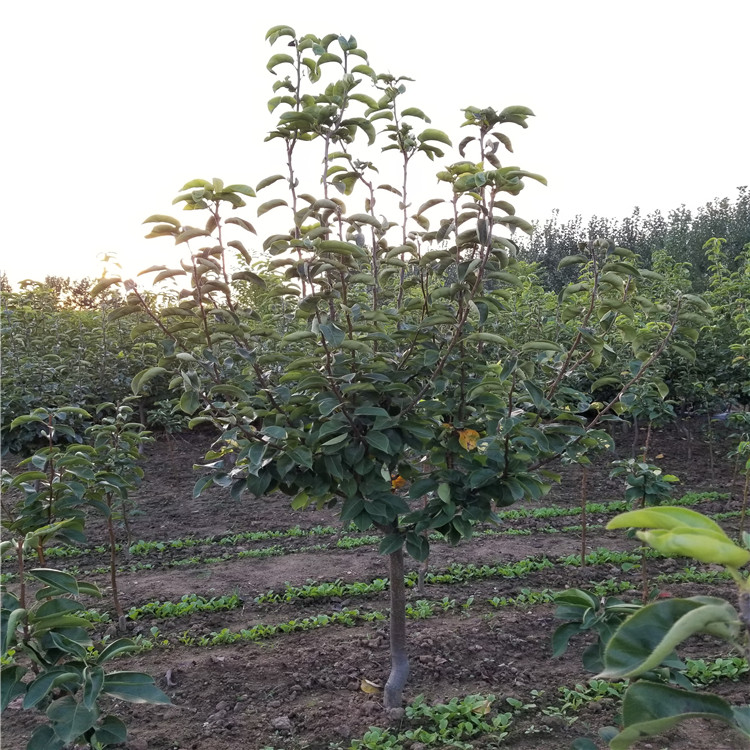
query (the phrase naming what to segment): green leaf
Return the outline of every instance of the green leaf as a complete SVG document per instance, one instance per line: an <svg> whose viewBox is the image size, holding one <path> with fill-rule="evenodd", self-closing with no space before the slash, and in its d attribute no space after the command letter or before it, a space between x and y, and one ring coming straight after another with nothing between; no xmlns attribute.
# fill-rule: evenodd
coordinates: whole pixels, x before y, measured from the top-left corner
<svg viewBox="0 0 750 750"><path fill-rule="evenodd" d="M170 216L166 215L157 214L150 216L142 222L143 224L152 223L163 223L172 224L175 228L179 229L181 227L181 223L176 219Z"/></svg>
<svg viewBox="0 0 750 750"><path fill-rule="evenodd" d="M609 742L611 750L625 750L642 738L664 733L677 724L687 719L698 718L716 719L737 729L738 724L731 706L723 699L713 695L685 691L662 683L656 683L645 680L641 680L629 686L623 698L622 717L625 728Z"/></svg>
<svg viewBox="0 0 750 750"><path fill-rule="evenodd" d="M363 416L386 417L386 418L390 416L388 412L381 407L362 406L357 408L354 412L354 416Z"/></svg>
<svg viewBox="0 0 750 750"><path fill-rule="evenodd" d="M101 651L96 661L97 664L101 664L114 657L138 649L138 645L133 640L126 638L121 638L108 644L105 649Z"/></svg>
<svg viewBox="0 0 750 750"><path fill-rule="evenodd" d="M100 293L114 284L120 283L123 280L119 277L115 277L111 278L107 278L101 279L93 286L89 292L91 296L96 296Z"/></svg>
<svg viewBox="0 0 750 750"><path fill-rule="evenodd" d="M579 254L565 256L558 264L558 270L565 268L572 265L579 264L587 263L589 259L585 255Z"/></svg>
<svg viewBox="0 0 750 750"><path fill-rule="evenodd" d="M46 725L37 726L33 732L26 746L26 750L63 750L66 743L56 735L52 725L44 724Z"/></svg>
<svg viewBox="0 0 750 750"><path fill-rule="evenodd" d="M112 697L134 703L171 704L170 699L155 685L152 677L143 673L126 671L108 673L105 677L102 690Z"/></svg>
<svg viewBox="0 0 750 750"><path fill-rule="evenodd" d="M432 122L430 119L421 109L414 107L408 107L401 112L401 116L407 116L416 117L421 119L428 123Z"/></svg>
<svg viewBox="0 0 750 750"><path fill-rule="evenodd" d="M379 552L383 555L389 555L401 549L404 543L404 539L401 534L393 533L395 534L390 534L384 537L379 546Z"/></svg>
<svg viewBox="0 0 750 750"><path fill-rule="evenodd" d="M195 484L193 490L192 496L195 498L199 497L203 490L213 482L213 475L209 474L198 479Z"/></svg>
<svg viewBox="0 0 750 750"><path fill-rule="evenodd" d="M286 428L280 426L270 425L265 427L261 431L261 433L275 439L284 440L287 436L287 432Z"/></svg>
<svg viewBox="0 0 750 750"><path fill-rule="evenodd" d="M331 252L349 256L362 257L365 255L361 249L355 244L345 242L336 240L322 240L319 245L319 250L325 252Z"/></svg>
<svg viewBox="0 0 750 750"><path fill-rule="evenodd" d="M507 225L519 229L529 235L533 234L533 225L520 217L511 215L512 216L496 217L495 219L495 223Z"/></svg>
<svg viewBox="0 0 750 750"><path fill-rule="evenodd" d="M16 697L23 694L27 688L27 684L22 681L26 671L24 668L19 665L10 664L2 667L0 671L0 711L4 711L10 702Z"/></svg>
<svg viewBox="0 0 750 750"><path fill-rule="evenodd" d="M165 269L157 274L153 279L153 283L158 283L166 279L178 276L188 275L183 269Z"/></svg>
<svg viewBox="0 0 750 750"><path fill-rule="evenodd" d="M287 343L295 343L303 340L310 339L317 339L317 335L311 331L305 330L303 331L297 331L290 333L286 335L282 338L282 344Z"/></svg>
<svg viewBox="0 0 750 750"><path fill-rule="evenodd" d="M10 425L10 429L12 430L19 426L27 424L32 422L36 422L42 424L46 424L46 420L40 417L32 415L21 415L13 420Z"/></svg>
<svg viewBox="0 0 750 750"><path fill-rule="evenodd" d="M530 108L520 105L513 105L505 108L501 111L500 116L502 117L521 116L523 117L534 116L533 112Z"/></svg>
<svg viewBox="0 0 750 750"><path fill-rule="evenodd" d="M688 301L694 304L700 308L704 313L709 314L713 313L711 306L701 297L697 295L693 294L683 294L682 297L683 301Z"/></svg>
<svg viewBox="0 0 750 750"><path fill-rule="evenodd" d="M124 722L115 716L108 715L103 718L91 739L92 746L98 743L104 746L125 743L127 739L127 728Z"/></svg>
<svg viewBox="0 0 750 750"><path fill-rule="evenodd" d="M686 359L690 362L695 362L696 358L696 353L691 347L684 345L673 343L672 342L668 348L681 356Z"/></svg>
<svg viewBox="0 0 750 750"><path fill-rule="evenodd" d="M56 735L66 743L72 743L95 724L99 715L98 708L87 708L70 696L65 696L52 702L46 712L47 717L53 722Z"/></svg>
<svg viewBox="0 0 750 750"><path fill-rule="evenodd" d="M668 529L679 527L692 527L698 529L705 529L724 533L719 525L705 515L687 508L671 506L662 506L621 513L614 517L605 527L609 530L623 528L645 528Z"/></svg>
<svg viewBox="0 0 750 750"><path fill-rule="evenodd" d="M420 142L431 141L438 141L452 147L452 143L447 134L439 130L430 128L423 131L418 137Z"/></svg>
<svg viewBox="0 0 750 750"><path fill-rule="evenodd" d="M503 281L515 287L523 287L523 282L516 274L506 271L493 271L487 274L488 278Z"/></svg>
<svg viewBox="0 0 750 750"><path fill-rule="evenodd" d="M196 189L211 190L215 189L213 183L205 180L199 179L195 179L186 183L181 189L181 191Z"/></svg>
<svg viewBox="0 0 750 750"><path fill-rule="evenodd" d="M391 446L387 437L384 433L376 431L371 431L366 434L365 437L366 442L373 447L385 453L389 454L391 450Z"/></svg>
<svg viewBox="0 0 750 750"><path fill-rule="evenodd" d="M293 499L291 503L292 510L300 510L305 508L309 505L310 499L308 493L304 492L299 492Z"/></svg>
<svg viewBox="0 0 750 750"><path fill-rule="evenodd" d="M547 341L530 341L522 345L521 350L525 352L528 351L550 351L563 352L564 350L562 346L556 343Z"/></svg>
<svg viewBox="0 0 750 750"><path fill-rule="evenodd" d="M288 36L295 37L296 33L292 27L282 24L273 27L266 32L265 39L272 44L281 36Z"/></svg>
<svg viewBox="0 0 750 750"><path fill-rule="evenodd" d="M588 738L582 737L578 737L571 743L570 750L598 750L598 745L594 742Z"/></svg>
<svg viewBox="0 0 750 750"><path fill-rule="evenodd" d="M481 331L477 333L471 333L463 340L468 341L482 341L489 344L499 344L500 346L504 346L508 343L508 339L506 339L496 333L490 333L487 331Z"/></svg>
<svg viewBox="0 0 750 750"><path fill-rule="evenodd" d="M29 570L30 574L47 585L52 586L64 592L76 595L79 593L79 587L75 577L68 573L54 569L42 568Z"/></svg>
<svg viewBox="0 0 750 750"><path fill-rule="evenodd" d="M579 623L575 622L561 624L554 632L551 640L552 652L552 657L556 658L562 655L567 649L570 638L581 631Z"/></svg>
<svg viewBox="0 0 750 750"><path fill-rule="evenodd" d="M255 234L257 234L255 229L250 223L243 219L238 217L231 217L225 220L225 224L233 224L239 226L249 232ZM230 245L232 243L227 243Z"/></svg>
<svg viewBox="0 0 750 750"><path fill-rule="evenodd" d="M90 413L84 409L78 407L68 406L65 406L54 409L56 414L71 414L85 418L90 419L92 418Z"/></svg>
<svg viewBox="0 0 750 750"><path fill-rule="evenodd" d="M263 289L266 289L266 282L259 275L247 270L234 272L232 276L232 281L239 281L237 280L247 281Z"/></svg>
<svg viewBox="0 0 750 750"><path fill-rule="evenodd" d="M422 534L414 532L409 532L406 536L406 549L408 554L416 560L422 562L428 559L430 547L428 538Z"/></svg>
<svg viewBox="0 0 750 750"><path fill-rule="evenodd" d="M175 237L175 244L182 244L199 237L205 237L210 236L210 233L198 228L192 227L186 227L180 234Z"/></svg>
<svg viewBox="0 0 750 750"><path fill-rule="evenodd" d="M105 674L103 669L99 666L85 666L83 673L84 684L83 695L83 703L85 707L90 709L95 707L102 688Z"/></svg>
<svg viewBox="0 0 750 750"><path fill-rule="evenodd" d="M131 389L134 395L138 395L145 384L159 375L166 373L166 368L158 366L154 366L145 369L136 374L131 381Z"/></svg>
<svg viewBox="0 0 750 750"><path fill-rule="evenodd" d="M346 434L341 434L334 437L322 443L320 447L336 445L341 443L350 439L350 435Z"/></svg>
<svg viewBox="0 0 750 750"><path fill-rule="evenodd" d="M108 321L113 321L141 311L141 307L140 304L130 304L115 308L107 316Z"/></svg>
<svg viewBox="0 0 750 750"><path fill-rule="evenodd" d="M370 67L364 64L360 64L353 67L351 71L353 73L359 73L375 78L375 71Z"/></svg>
<svg viewBox="0 0 750 750"><path fill-rule="evenodd" d="M685 526L668 529L656 529L648 531L638 531L636 536L665 556L681 556L690 557L704 563L724 565L736 569L741 567L750 561L750 551L743 549L730 540L722 530L718 532L706 529L697 529ZM663 478L668 481L669 474Z"/></svg>
<svg viewBox="0 0 750 750"><path fill-rule="evenodd" d="M270 58L266 66L268 71L273 73L276 66L287 63L294 65L294 58L291 57L291 55L284 53L277 53Z"/></svg>
<svg viewBox="0 0 750 750"><path fill-rule="evenodd" d="M35 614L37 618L47 617L56 614L79 612L84 608L82 604L77 601L71 599L59 597L47 601L42 604L36 609Z"/></svg>
<svg viewBox="0 0 750 750"><path fill-rule="evenodd" d="M613 376L606 376L598 379L593 382L590 389L592 393L593 392L605 386L612 385L621 385L621 378Z"/></svg>
<svg viewBox="0 0 750 750"><path fill-rule="evenodd" d="M201 404L198 392L190 390L192 391L185 391L182 395L179 401L179 407L182 411L191 416L197 411Z"/></svg>
<svg viewBox="0 0 750 750"><path fill-rule="evenodd" d="M250 186L243 184L233 184L222 188L224 189L216 192L240 193L249 197L255 197L255 192Z"/></svg>
<svg viewBox="0 0 750 750"><path fill-rule="evenodd" d="M713 597L693 597L688 599L675 598L657 601L642 608L622 623L606 646L604 657L605 670L598 677L610 679L621 679L637 676L657 667L670 655L679 644L694 634L707 633L731 642L739 637L741 624L737 612L726 600Z"/></svg>
<svg viewBox="0 0 750 750"><path fill-rule="evenodd" d="M84 628L92 626L87 619L72 615L60 614L57 614L39 618L30 617L31 630L34 636L38 637L45 632L52 630L71 628Z"/></svg>
<svg viewBox="0 0 750 750"><path fill-rule="evenodd" d="M364 213L357 213L345 218L351 223L367 224L377 229L382 229L381 222L371 215Z"/></svg>
<svg viewBox="0 0 750 750"><path fill-rule="evenodd" d="M260 181L256 186L256 190L258 192L280 180L286 179L283 175L277 174L265 178Z"/></svg>
<svg viewBox="0 0 750 750"><path fill-rule="evenodd" d="M22 484L39 480L43 481L49 478L45 472L39 471L27 471L18 475L13 478L13 486L18 487Z"/></svg>
<svg viewBox="0 0 750 750"><path fill-rule="evenodd" d="M329 346L335 348L339 347L344 340L346 336L345 332L333 323L320 325L320 331Z"/></svg>
<svg viewBox="0 0 750 750"><path fill-rule="evenodd" d="M248 400L248 395L246 391L237 386L229 384L219 384L211 387L209 392L210 396L219 395L227 396L238 401L244 401Z"/></svg>
<svg viewBox="0 0 750 750"><path fill-rule="evenodd" d="M288 204L285 200L277 198L266 202L260 205L257 210L257 216L259 217L272 210L275 208L283 206L288 206Z"/></svg>

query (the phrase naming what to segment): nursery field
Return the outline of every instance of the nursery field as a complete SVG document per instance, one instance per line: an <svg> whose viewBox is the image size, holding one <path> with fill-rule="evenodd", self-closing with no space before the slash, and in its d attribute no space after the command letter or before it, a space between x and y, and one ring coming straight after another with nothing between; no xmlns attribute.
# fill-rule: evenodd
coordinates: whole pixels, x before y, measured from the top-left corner
<svg viewBox="0 0 750 750"><path fill-rule="evenodd" d="M511 164L534 112L523 104L461 108L459 122L440 128L411 98L411 78L379 71L354 36L307 34L283 24L267 30L272 82L266 107L278 119L265 139L275 173L188 180L168 207L143 219L155 263L130 278L107 252L97 279L0 280L3 360L0 411L3 559L0 623L3 748L34 750L145 750L343 750L681 748L738 748L750 732L745 659L750 627L750 537L746 523L750 478L750 191L689 211L560 224L556 217L541 227L518 215L514 202L527 184L547 185L544 175Z"/></svg>
<svg viewBox="0 0 750 750"><path fill-rule="evenodd" d="M615 723L624 683L593 679L580 659L594 633L575 636L563 656L552 659L551 636L562 621L555 618L554 592L580 587L599 597L618 596L627 601L641 601L642 573L635 540L602 526L624 508L622 479L609 477L611 454L588 470L588 559L581 567L580 467L569 468L547 497L503 509L501 526L479 525L475 540L454 547L435 541L421 591L417 590L418 563L408 559L408 649L411 665L404 711L385 713L378 689L389 673L387 560L376 551L380 538L341 524L332 510L290 512L289 500L281 496L232 500L226 490L214 487L193 499L194 465L211 443L206 434L184 434L147 447L144 481L135 497L139 511L131 520L134 544L120 555L119 587L130 636L140 644L140 652L117 659L112 666L149 673L169 696L173 705L118 704L113 711L128 723L130 750L217 750L226 748L313 749L539 748L604 747L597 729ZM706 443L672 429L653 433L653 459L680 478L672 499L716 518L732 536L737 529L742 487L732 488L732 466L717 456L712 479ZM97 583L106 592L102 601L91 600L94 642L116 638L115 616L106 593L109 579L103 527L87 526L89 545L47 548L47 564ZM747 701L747 664L720 642L702 637L689 640L682 652L688 678L735 703ZM686 566L686 562L652 555L647 562L651 584L665 596L718 595L734 600L734 587L717 566ZM739 748L743 741L717 725L696 719L660 738L636 744L637 748ZM15 703L3 715L2 748L23 749L38 719ZM9 588L13 590L13 565L3 568ZM587 736L594 745L573 744Z"/></svg>

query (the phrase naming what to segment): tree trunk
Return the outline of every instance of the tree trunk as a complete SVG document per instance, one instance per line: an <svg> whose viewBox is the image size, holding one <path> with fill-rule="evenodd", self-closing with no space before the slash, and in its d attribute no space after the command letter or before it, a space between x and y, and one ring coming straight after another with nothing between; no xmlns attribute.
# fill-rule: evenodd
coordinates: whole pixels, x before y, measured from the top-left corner
<svg viewBox="0 0 750 750"><path fill-rule="evenodd" d="M586 565L587 543L587 482L588 474L586 465L581 465L581 524L582 528L581 537L581 568L585 569Z"/></svg>
<svg viewBox="0 0 750 750"><path fill-rule="evenodd" d="M113 601L117 618L117 627L120 632L126 632L126 620L124 612L120 602L117 577L117 559L116 540L112 518L111 500L108 500L108 505L110 510L110 514L107 519L107 523L110 547L110 577Z"/></svg>
<svg viewBox="0 0 750 750"><path fill-rule="evenodd" d="M399 549L389 555L390 581L390 639L391 671L384 689L384 704L386 709L400 708L402 704L402 696L409 672L409 665L406 647L406 590L404 580L404 566L403 547Z"/></svg>
<svg viewBox="0 0 750 750"><path fill-rule="evenodd" d="M743 499L741 509L739 525L738 542L739 544L744 546L743 541L743 533L745 530L745 526L748 503L748 495L750 488L750 469L746 469L745 480L743 490Z"/></svg>

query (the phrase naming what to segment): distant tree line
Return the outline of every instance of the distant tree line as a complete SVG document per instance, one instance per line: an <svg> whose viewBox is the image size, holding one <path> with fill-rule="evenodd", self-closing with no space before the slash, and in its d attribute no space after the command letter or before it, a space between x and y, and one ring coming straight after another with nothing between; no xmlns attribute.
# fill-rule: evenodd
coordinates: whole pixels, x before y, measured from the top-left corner
<svg viewBox="0 0 750 750"><path fill-rule="evenodd" d="M664 250L676 263L690 263L690 280L695 291L700 293L708 288L710 264L703 246L712 238L718 237L726 239L724 251L731 265L746 244L750 243L750 191L747 186L738 187L738 196L733 200L729 198L716 199L693 211L683 205L664 214L658 210L644 216L637 206L631 215L621 220L594 216L585 225L580 215L566 222L561 222L557 211L544 223L537 225L536 230L529 239L522 243L525 260L539 263L546 273L542 276L544 283L556 291L575 280L577 269L570 267L558 270L558 261L571 253L578 243L600 237L610 237L616 244L638 253L647 268L651 268L654 251Z"/></svg>

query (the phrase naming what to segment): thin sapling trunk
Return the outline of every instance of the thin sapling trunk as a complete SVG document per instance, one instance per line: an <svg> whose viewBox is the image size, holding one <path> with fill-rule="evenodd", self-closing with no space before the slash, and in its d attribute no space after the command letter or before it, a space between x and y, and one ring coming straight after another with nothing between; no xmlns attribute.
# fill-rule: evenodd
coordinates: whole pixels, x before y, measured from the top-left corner
<svg viewBox="0 0 750 750"><path fill-rule="evenodd" d="M743 490L743 499L740 516L739 527L739 541L742 545L743 535L745 528L748 500L748 494L750 490L750 468L746 468L744 485Z"/></svg>
<svg viewBox="0 0 750 750"><path fill-rule="evenodd" d="M643 455L642 459L644 462L648 460L648 454L650 449L650 445L652 434L652 422L649 420L647 427L646 435L643 450Z"/></svg>
<svg viewBox="0 0 750 750"><path fill-rule="evenodd" d="M586 568L587 540L587 482L588 476L587 467L583 465L581 467L581 523L582 527L581 540L581 568Z"/></svg>
<svg viewBox="0 0 750 750"><path fill-rule="evenodd" d="M409 663L406 648L406 590L404 578L404 564L403 547L389 554L390 582L390 642L391 670L384 689L384 705L386 709L401 708L403 699L403 690L409 675Z"/></svg>
<svg viewBox="0 0 750 750"><path fill-rule="evenodd" d="M107 518L107 524L110 548L110 575L112 590L113 601L117 618L118 628L121 632L126 632L126 624L125 615L119 599L119 594L117 578L117 558L116 539L112 514L112 508L111 497L107 496L107 504L110 511Z"/></svg>

